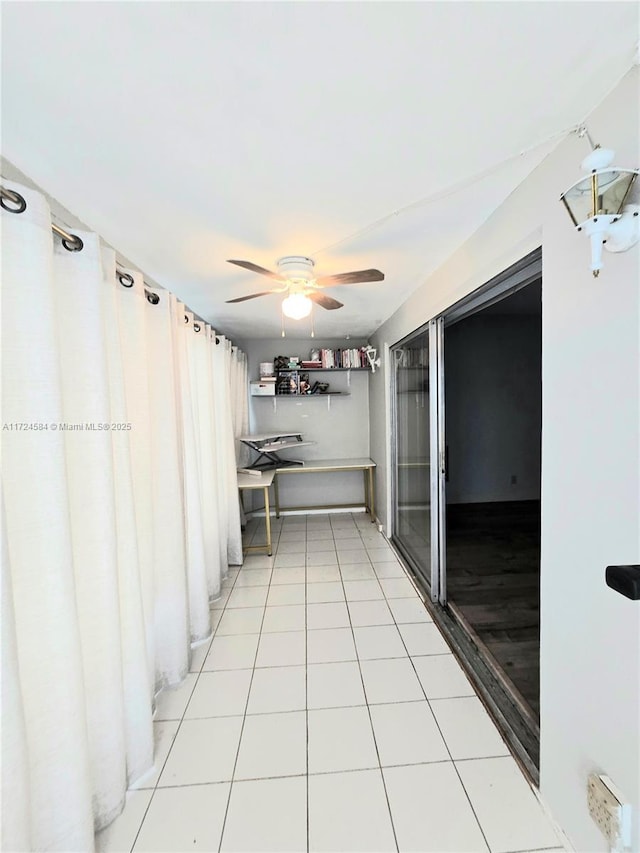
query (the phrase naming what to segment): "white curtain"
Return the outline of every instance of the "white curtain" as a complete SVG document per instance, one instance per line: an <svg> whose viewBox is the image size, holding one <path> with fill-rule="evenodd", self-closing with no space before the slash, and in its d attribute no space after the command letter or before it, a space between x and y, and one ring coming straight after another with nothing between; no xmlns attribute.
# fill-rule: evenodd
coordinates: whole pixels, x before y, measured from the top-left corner
<svg viewBox="0 0 640 853"><path fill-rule="evenodd" d="M245 353L236 347L232 347L232 359L234 367L232 373L232 388L234 436L236 440L236 454L239 467L247 466L250 455L250 449L238 440L238 436L249 434L249 417L247 388L249 387L247 357Z"/></svg>
<svg viewBox="0 0 640 853"><path fill-rule="evenodd" d="M238 347L229 345L230 371L230 385L231 415L236 457L238 467L243 467L248 464L250 457L250 450L246 445L239 441L238 436L249 434L249 421L247 387L249 387L246 355Z"/></svg>
<svg viewBox="0 0 640 853"><path fill-rule="evenodd" d="M152 716L156 691L179 683L189 669L190 647L210 635L209 600L217 596L227 564L242 561L233 438L232 363L226 352L168 291L148 289L137 272L116 272L114 252L102 247L97 235L82 232L83 250L69 253L52 235L47 202L37 193L6 183L27 200L25 213L2 212L3 458L3 496L4 502L2 604L2 846L8 850L93 851L94 832L108 824L122 809L126 787L153 766Z"/></svg>
<svg viewBox="0 0 640 853"><path fill-rule="evenodd" d="M232 423L235 446L236 463L239 469L248 466L250 461L250 450L245 444L238 440L240 436L249 434L249 418L247 388L249 387L247 361L246 356L238 347L230 346L231 361L230 382L231 389ZM243 505L240 503L240 519L243 526L246 522L246 518Z"/></svg>
<svg viewBox="0 0 640 853"><path fill-rule="evenodd" d="M189 318L184 305L172 296L171 305L173 330L175 346L175 372L178 391L178 406L181 428L183 477L185 540L188 571L188 593L191 639L192 643L199 643L209 636L211 628L208 600L209 596L208 569L205 543L206 519L203 513L203 504L200 477L198 441L199 437L197 417L198 413L189 364L189 344L193 336L192 325L185 325ZM219 566L216 562L215 569L219 574Z"/></svg>
<svg viewBox="0 0 640 853"><path fill-rule="evenodd" d="M231 393L231 363L230 342L222 335L217 336L212 328L209 333L210 346L212 357L214 387L223 389L223 393L215 394L217 435L216 446L218 450L218 468L221 478L220 488L222 493L228 493L237 486L235 439L233 429ZM229 564L242 564L242 544L239 505L236 500L225 505L224 527L226 534L227 552L226 556Z"/></svg>
<svg viewBox="0 0 640 853"><path fill-rule="evenodd" d="M129 430L117 430L110 433L112 440L119 609L122 655L122 674L128 782L132 781L142 775L149 766L153 748L152 730L148 718L149 701L152 696L155 679L155 666L153 656L153 636L145 621L144 613L141 553L143 549L139 547L141 528L140 510L135 501L133 470L136 459L133 455ZM124 355L119 318L118 292L116 286L115 253L110 249L103 249L103 302L108 358L111 421L118 424L127 424L131 414L127 409Z"/></svg>
<svg viewBox="0 0 640 853"><path fill-rule="evenodd" d="M209 348L204 330L204 324L195 321L192 313L186 311L187 349L189 373L192 391L191 403L195 425L195 440L199 474L199 482L203 523L203 537L208 595L213 600L220 596L221 580L227 573L226 544L222 542L222 514L216 463L215 432L212 375Z"/></svg>
<svg viewBox="0 0 640 853"><path fill-rule="evenodd" d="M152 650L154 691L178 683L188 671L189 629L181 447L176 387L173 319L169 292L146 290L142 278L138 273L128 272L132 284L129 288L114 278L118 305L118 316L124 364L125 395L130 416L132 449L135 508L141 519L139 547L142 558L143 600L147 634Z"/></svg>

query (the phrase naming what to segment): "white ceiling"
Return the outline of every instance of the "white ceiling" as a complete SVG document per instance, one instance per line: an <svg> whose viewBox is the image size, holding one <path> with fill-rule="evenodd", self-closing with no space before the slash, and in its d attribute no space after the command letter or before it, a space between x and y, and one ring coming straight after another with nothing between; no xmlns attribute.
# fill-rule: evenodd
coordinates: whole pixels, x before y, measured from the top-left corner
<svg viewBox="0 0 640 853"><path fill-rule="evenodd" d="M225 263L226 258L242 258L272 269L280 255L303 254L315 258L319 275L377 266L387 274L384 283L328 289L327 293L346 304L338 311L315 310L317 336L364 336L376 329L439 264L473 232L558 141L557 134L581 122L632 64L638 37L638 5L630 2L261 2L15 2L2 4L3 153L9 160L163 286L173 291L201 316L232 337L269 337L280 333L280 298L272 296L228 306L224 300L270 288L269 280ZM473 183L445 200L402 209L502 163L489 179Z"/></svg>

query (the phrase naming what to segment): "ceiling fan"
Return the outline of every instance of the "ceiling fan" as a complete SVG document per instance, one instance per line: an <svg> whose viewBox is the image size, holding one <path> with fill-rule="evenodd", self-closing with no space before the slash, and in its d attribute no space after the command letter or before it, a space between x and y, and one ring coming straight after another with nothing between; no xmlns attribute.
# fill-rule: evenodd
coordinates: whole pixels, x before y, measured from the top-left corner
<svg viewBox="0 0 640 853"><path fill-rule="evenodd" d="M380 281L384 280L384 274L376 269L361 270L314 278L314 260L303 256L286 256L277 261L278 273L268 270L251 262L242 260L229 260L228 262L273 279L281 286L272 289L229 300L228 303L236 303L266 295L289 292L282 305L284 314L294 319L301 319L309 314L314 303L328 310L333 310L343 307L343 303L321 292L324 288L343 285Z"/></svg>

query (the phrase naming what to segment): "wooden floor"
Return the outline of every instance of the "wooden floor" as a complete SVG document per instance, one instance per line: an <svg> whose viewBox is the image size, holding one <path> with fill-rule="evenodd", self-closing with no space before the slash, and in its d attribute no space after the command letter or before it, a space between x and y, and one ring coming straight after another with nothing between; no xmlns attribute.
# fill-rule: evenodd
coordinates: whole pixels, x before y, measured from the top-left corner
<svg viewBox="0 0 640 853"><path fill-rule="evenodd" d="M539 592L540 570L540 502L534 501L478 504L448 505L447 510L447 581L448 599L456 606L512 682L539 721Z"/></svg>

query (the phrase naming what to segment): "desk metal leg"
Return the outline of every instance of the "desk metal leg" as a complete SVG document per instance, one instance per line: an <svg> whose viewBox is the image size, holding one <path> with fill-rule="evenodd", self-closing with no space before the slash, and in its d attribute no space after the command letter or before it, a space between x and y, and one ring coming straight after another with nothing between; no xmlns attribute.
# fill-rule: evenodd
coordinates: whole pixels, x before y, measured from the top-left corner
<svg viewBox="0 0 640 853"><path fill-rule="evenodd" d="M276 518L279 519L280 517L279 492L279 480L277 472L274 477L273 483L274 489L275 511Z"/></svg>
<svg viewBox="0 0 640 853"><path fill-rule="evenodd" d="M368 496L369 510L371 518L371 522L374 523L375 522L374 499L374 490L373 469L371 466L368 470Z"/></svg>
<svg viewBox="0 0 640 853"><path fill-rule="evenodd" d="M364 494L364 503L366 512L369 512L370 502L370 496L368 474L368 470L365 468L363 468Z"/></svg>
<svg viewBox="0 0 640 853"><path fill-rule="evenodd" d="M264 489L265 516L266 528L266 536L267 552L268 556L272 556L271 526L270 516L269 495L269 488L267 485Z"/></svg>

